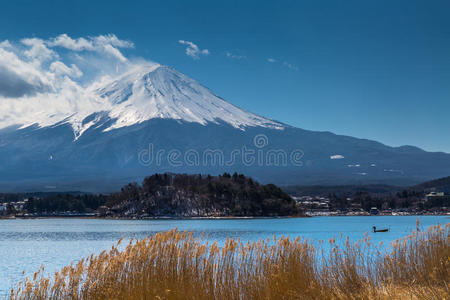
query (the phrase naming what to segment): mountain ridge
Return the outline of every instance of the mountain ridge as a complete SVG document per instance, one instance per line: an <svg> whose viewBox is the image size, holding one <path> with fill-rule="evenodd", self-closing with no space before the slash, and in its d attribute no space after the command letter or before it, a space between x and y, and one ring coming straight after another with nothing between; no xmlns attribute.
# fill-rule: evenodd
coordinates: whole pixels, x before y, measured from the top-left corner
<svg viewBox="0 0 450 300"><path fill-rule="evenodd" d="M253 114L225 101L197 82L173 69L159 65L142 66L105 83L90 86L90 91L95 95L93 102L78 115L72 111L58 115L59 121L44 127L57 117L49 114L49 119L41 123L35 122L28 126L13 125L0 129L0 190L28 181L28 187L65 186L69 189L84 190L85 183L74 187L73 183L82 182L89 178L96 183L101 177L104 182L97 185L113 189L130 181L139 181L150 172L175 172L220 174L226 172L247 174L264 183L271 182L282 185L305 184L383 183L394 181L403 184L414 184L435 178L447 176L450 169L450 154L439 152L428 152L413 146L391 147L376 141L326 132L311 131L298 128ZM139 155L144 151L148 151L150 144L154 149L154 155L161 149L165 154L160 164L147 165ZM222 156L215 165L210 162L218 157L209 157L205 164L204 156L213 150ZM198 164L189 165L186 154L192 152L198 153ZM178 156L177 167L168 160L170 151ZM252 162L244 161L244 151L253 153ZM237 151L240 156L231 165L226 164Z"/></svg>

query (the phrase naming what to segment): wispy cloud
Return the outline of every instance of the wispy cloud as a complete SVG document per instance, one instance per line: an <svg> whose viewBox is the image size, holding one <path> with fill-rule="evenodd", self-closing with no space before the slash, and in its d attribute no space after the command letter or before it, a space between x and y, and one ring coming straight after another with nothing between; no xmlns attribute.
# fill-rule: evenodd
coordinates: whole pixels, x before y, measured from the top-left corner
<svg viewBox="0 0 450 300"><path fill-rule="evenodd" d="M297 66L294 65L287 62L283 62L283 66L295 71L298 71L299 70Z"/></svg>
<svg viewBox="0 0 450 300"><path fill-rule="evenodd" d="M241 55L230 52L226 52L226 56L231 59L242 60L242 59L246 59L247 57L245 55Z"/></svg>
<svg viewBox="0 0 450 300"><path fill-rule="evenodd" d="M180 40L178 42L183 45L187 46L185 51L186 55L187 55L194 59L200 59L200 56L203 55L209 55L210 53L208 49L201 49L194 43L190 41Z"/></svg>
<svg viewBox="0 0 450 300"><path fill-rule="evenodd" d="M82 76L83 74L75 64L71 64L71 67L67 66L67 65L60 61L56 61L52 63L51 62L50 68L49 66L50 71L54 72L56 76L62 76L66 75L71 77L78 78Z"/></svg>
<svg viewBox="0 0 450 300"><path fill-rule="evenodd" d="M298 67L292 64L285 61L281 63L281 60L280 62L281 66L285 67L291 70L298 71L299 69ZM272 57L268 57L270 58L267 58L267 62L274 64L279 62L280 61Z"/></svg>
<svg viewBox="0 0 450 300"><path fill-rule="evenodd" d="M287 62L288 61L284 61L282 64L280 61L280 64L284 67L294 71L298 71L298 67L297 66ZM268 57L270 58L267 58L267 62L272 63L270 64L278 63L278 60L272 57Z"/></svg>
<svg viewBox="0 0 450 300"><path fill-rule="evenodd" d="M82 37L74 39L70 37L66 34L61 34L55 38L51 39L46 44L51 47L62 47L74 51L94 51L100 53L104 53L115 57L124 62L126 59L123 55L118 48L133 48L134 44L131 42L118 39L116 35L112 34L95 36L96 37L88 37L86 38Z"/></svg>

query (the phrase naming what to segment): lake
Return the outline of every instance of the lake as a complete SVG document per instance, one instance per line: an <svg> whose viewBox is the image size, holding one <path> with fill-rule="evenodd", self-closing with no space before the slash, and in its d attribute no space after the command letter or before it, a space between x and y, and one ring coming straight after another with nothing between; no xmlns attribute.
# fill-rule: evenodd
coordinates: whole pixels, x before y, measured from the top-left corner
<svg viewBox="0 0 450 300"><path fill-rule="evenodd" d="M209 219L195 220L113 220L91 219L30 219L0 220L0 296L5 298L12 286L44 265L47 272L53 272L70 263L94 253L99 254L102 250L109 249L119 238L143 238L150 234L175 228L182 230L192 231L199 235L203 232L207 234L209 240L216 240L222 243L227 237L238 237L244 241L251 241L276 236L304 237L315 241L326 240L334 236L338 237L341 233L355 241L362 238L367 231L375 243L383 242L386 246L392 241L406 236L416 228L417 216L352 216L347 217L280 218L276 219L221 219L213 220ZM439 223L444 224L448 223L450 218L445 216L420 216L420 223L423 228ZM373 225L379 228L391 228L388 233L370 233Z"/></svg>

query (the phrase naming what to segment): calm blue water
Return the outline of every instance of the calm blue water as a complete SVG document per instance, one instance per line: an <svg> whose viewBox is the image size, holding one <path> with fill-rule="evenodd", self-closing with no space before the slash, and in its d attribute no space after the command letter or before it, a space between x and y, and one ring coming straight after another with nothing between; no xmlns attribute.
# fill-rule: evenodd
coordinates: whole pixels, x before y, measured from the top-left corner
<svg viewBox="0 0 450 300"><path fill-rule="evenodd" d="M222 242L229 237L239 237L242 241L264 239L270 237L283 235L293 237L301 236L305 238L325 241L334 236L338 237L342 233L355 241L362 238L365 233L371 231L372 225L380 228L389 227L391 232L385 233L370 234L374 243L383 241L385 245L394 240L408 235L416 226L417 216L388 216L358 217L351 217L329 217L270 219L197 220L108 220L86 219L51 219L29 220L0 220L0 296L4 297L15 284L26 276L30 276L44 264L46 271L51 273L70 263L93 253L98 253L111 247L118 239L143 238L152 233L177 228L181 230L193 231L198 234L203 232L209 235L209 239ZM450 221L449 217L439 216L420 216L420 223L422 227L427 227L438 223L445 224Z"/></svg>

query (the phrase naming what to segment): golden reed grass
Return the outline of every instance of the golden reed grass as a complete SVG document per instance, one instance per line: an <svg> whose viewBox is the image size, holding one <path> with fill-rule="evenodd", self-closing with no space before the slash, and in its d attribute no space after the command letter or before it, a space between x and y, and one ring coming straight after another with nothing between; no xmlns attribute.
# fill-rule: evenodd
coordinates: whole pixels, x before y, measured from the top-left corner
<svg viewBox="0 0 450 300"><path fill-rule="evenodd" d="M43 268L32 277L22 282L10 294L10 299L450 299L449 286L450 258L449 223L445 226L435 226L424 232L418 230L406 238L394 243L389 253L379 251L379 247L372 244L367 234L362 241L351 243L348 239L341 244L333 239L329 241L331 250L324 251L322 246L315 247L306 240L285 238L265 240L252 243L243 243L236 239L229 239L222 248L215 243L209 244L187 232L171 231L154 235L142 240L132 241L126 246L119 246L121 240L109 251L105 251L97 256L91 256L73 265L65 267L51 278L43 276Z"/></svg>

